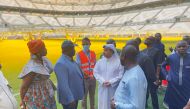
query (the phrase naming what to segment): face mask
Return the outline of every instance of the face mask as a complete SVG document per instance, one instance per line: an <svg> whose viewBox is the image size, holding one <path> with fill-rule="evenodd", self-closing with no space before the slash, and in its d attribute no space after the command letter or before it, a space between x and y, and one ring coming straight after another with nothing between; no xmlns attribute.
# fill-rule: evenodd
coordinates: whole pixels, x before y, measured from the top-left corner
<svg viewBox="0 0 190 109"><path fill-rule="evenodd" d="M84 45L83 48L84 51L89 51L90 46L88 45Z"/></svg>

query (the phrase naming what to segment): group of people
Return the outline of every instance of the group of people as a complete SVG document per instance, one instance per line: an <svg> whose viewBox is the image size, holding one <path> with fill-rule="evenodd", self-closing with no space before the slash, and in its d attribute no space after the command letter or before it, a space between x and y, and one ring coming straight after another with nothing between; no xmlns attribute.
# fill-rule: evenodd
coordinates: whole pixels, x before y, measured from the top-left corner
<svg viewBox="0 0 190 109"><path fill-rule="evenodd" d="M120 50L116 48L116 43L113 39L109 39L103 47L103 51L104 51L99 60L96 59L96 53L90 49L91 43L90 38L83 38L82 43L83 49L76 54L75 49L76 44L68 40L64 41L61 46L62 54L53 68L51 62L46 58L47 52L45 44L42 40L32 40L27 43L31 56L31 58L24 68L19 76L22 80L22 84L20 89L21 105L20 103L21 109L57 109L55 97L55 92L57 89L58 100L64 109L77 109L79 100L82 100L82 109L87 109L87 98L89 94L90 105L90 109L95 109L95 100L96 80L98 84L98 109L143 109L148 108L148 99L150 94L151 96L153 109L159 109L159 105L157 91L161 80L168 80L168 85L164 100L164 105L169 109L190 109L190 55L187 50L190 49L190 36L185 36L182 41L179 41L170 56L165 55L165 49L164 45L161 41L162 37L160 33L156 33L154 37L152 36L145 39L144 43L147 47L143 50L140 50L139 47L141 43L141 39L139 38L129 40L124 47ZM57 88L50 79L50 74L54 71L57 78ZM16 109L17 107L7 108L5 109ZM166 69L166 66L170 66L170 70ZM3 83L8 87L8 82ZM74 59L75 53L76 55L76 59Z"/></svg>

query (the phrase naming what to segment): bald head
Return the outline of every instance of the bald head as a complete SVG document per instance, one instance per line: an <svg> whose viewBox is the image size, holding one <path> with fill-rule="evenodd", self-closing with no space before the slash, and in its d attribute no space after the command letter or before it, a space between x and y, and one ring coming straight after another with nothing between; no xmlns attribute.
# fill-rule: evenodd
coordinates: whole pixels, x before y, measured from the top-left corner
<svg viewBox="0 0 190 109"><path fill-rule="evenodd" d="M138 51L133 45L129 45L125 47L124 47L121 54L121 64L124 66L130 66L130 64L135 63L136 63L137 55L138 55Z"/></svg>
<svg viewBox="0 0 190 109"><path fill-rule="evenodd" d="M187 53L188 45L188 43L186 41L182 40L183 41L179 41L176 46L176 48L177 52L181 55L183 55Z"/></svg>
<svg viewBox="0 0 190 109"><path fill-rule="evenodd" d="M155 36L156 39L160 41L161 41L162 37L161 33L156 33Z"/></svg>
<svg viewBox="0 0 190 109"><path fill-rule="evenodd" d="M144 42L144 44L148 46L152 46L155 41L155 37L151 36L147 38L146 38Z"/></svg>
<svg viewBox="0 0 190 109"><path fill-rule="evenodd" d="M138 52L139 50L139 44L136 40L132 39L133 40L129 40L126 44L126 46L132 45L133 46L137 49Z"/></svg>

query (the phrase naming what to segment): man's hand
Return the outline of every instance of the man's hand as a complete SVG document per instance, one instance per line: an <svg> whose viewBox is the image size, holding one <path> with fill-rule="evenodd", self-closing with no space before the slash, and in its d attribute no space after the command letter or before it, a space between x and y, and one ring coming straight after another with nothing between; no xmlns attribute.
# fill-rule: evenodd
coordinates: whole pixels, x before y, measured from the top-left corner
<svg viewBox="0 0 190 109"><path fill-rule="evenodd" d="M189 101L185 107L182 109L190 109L190 99Z"/></svg>
<svg viewBox="0 0 190 109"><path fill-rule="evenodd" d="M111 109L116 109L114 98L112 98L111 103Z"/></svg>
<svg viewBox="0 0 190 109"><path fill-rule="evenodd" d="M93 75L89 76L90 80L94 80L95 79Z"/></svg>
<svg viewBox="0 0 190 109"><path fill-rule="evenodd" d="M26 106L24 101L23 100L20 104L20 108L22 109L26 109Z"/></svg>
<svg viewBox="0 0 190 109"><path fill-rule="evenodd" d="M159 80L157 80L153 83L157 86L159 86L160 83Z"/></svg>
<svg viewBox="0 0 190 109"><path fill-rule="evenodd" d="M76 104L76 102L74 101L70 103L69 106L71 108L75 108Z"/></svg>
<svg viewBox="0 0 190 109"><path fill-rule="evenodd" d="M107 81L102 84L106 87L110 87L111 85L112 84L108 81Z"/></svg>
<svg viewBox="0 0 190 109"><path fill-rule="evenodd" d="M169 47L170 52L173 52L174 49L171 47Z"/></svg>

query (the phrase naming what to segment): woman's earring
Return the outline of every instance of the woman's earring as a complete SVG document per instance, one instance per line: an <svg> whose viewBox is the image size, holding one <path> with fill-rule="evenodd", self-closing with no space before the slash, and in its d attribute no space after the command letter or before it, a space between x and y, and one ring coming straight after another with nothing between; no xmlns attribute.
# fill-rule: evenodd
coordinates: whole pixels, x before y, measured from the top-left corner
<svg viewBox="0 0 190 109"><path fill-rule="evenodd" d="M36 59L38 57L35 55L31 55L32 60L33 59Z"/></svg>

